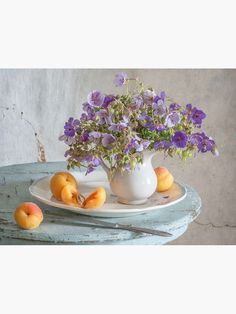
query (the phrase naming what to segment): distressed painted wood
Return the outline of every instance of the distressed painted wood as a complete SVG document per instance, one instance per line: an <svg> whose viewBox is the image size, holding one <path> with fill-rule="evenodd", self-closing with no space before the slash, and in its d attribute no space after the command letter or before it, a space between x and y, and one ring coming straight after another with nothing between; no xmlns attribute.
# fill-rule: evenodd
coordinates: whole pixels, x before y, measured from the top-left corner
<svg viewBox="0 0 236 314"><path fill-rule="evenodd" d="M34 199L30 196L28 188L34 180L57 171L61 171L66 170L66 164L61 161L56 163L37 163L8 166L0 168L0 218L6 219L7 223L0 223L0 244L87 244L156 244L164 244L179 237L186 231L189 224L199 215L201 206L201 199L194 189L186 185L187 191L187 195L185 199L177 204L157 211L131 217L107 219L109 221L135 225L150 228L154 228L170 232L174 235L170 238L134 233L129 231L121 230L106 229L97 227L85 227L80 225L77 214L45 205ZM32 230L21 230L15 223L12 216L15 208L19 203L26 201L32 201L38 204L43 210L45 218L43 222L39 228ZM67 217L76 222L73 225L66 222ZM49 213L60 213L60 217L52 217Z"/></svg>

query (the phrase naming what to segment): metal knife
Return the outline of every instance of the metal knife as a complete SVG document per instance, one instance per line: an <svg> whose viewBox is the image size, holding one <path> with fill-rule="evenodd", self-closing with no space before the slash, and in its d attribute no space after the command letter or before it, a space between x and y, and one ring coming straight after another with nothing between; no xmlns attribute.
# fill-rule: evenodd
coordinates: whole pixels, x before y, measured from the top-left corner
<svg viewBox="0 0 236 314"><path fill-rule="evenodd" d="M91 224L91 226L99 226L107 228L116 229L126 230L138 233L143 233L161 236L165 237L169 237L173 235L171 233L159 230L146 228L144 227L140 227L131 225L127 225L118 223L114 223L90 217L83 216L81 215L78 219L74 220L68 220L67 217L61 215L55 214L57 215L52 214L47 214L46 217L51 218L49 217L57 218L59 217L64 218L67 218L62 220L68 223L71 222L75 223L76 222L85 222Z"/></svg>

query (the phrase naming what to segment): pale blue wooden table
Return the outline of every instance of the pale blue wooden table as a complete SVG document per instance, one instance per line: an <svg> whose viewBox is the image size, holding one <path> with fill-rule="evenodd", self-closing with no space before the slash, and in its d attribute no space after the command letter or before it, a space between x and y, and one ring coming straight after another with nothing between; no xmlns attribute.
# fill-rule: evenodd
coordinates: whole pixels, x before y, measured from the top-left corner
<svg viewBox="0 0 236 314"><path fill-rule="evenodd" d="M129 231L121 230L108 229L96 227L85 227L76 222L72 225L65 222L68 217L78 221L78 215L62 209L57 209L43 204L33 198L29 193L28 189L34 180L51 174L57 171L62 171L66 170L66 163L59 162L53 163L40 163L16 165L3 167L0 168L0 218L4 218L8 222L0 223L0 244L80 244L91 245L102 244L150 244L155 245L164 244L181 236L187 229L189 224L199 215L201 206L201 199L194 189L186 185L187 190L187 194L186 198L177 204L152 212L125 218L102 218L110 221L157 229L170 232L174 236L170 237L163 237L151 235L134 233ZM44 213L44 221L37 229L31 230L21 230L15 223L12 215L16 206L20 203L26 201L33 201L41 207ZM49 214L52 212L61 214L59 218L51 218Z"/></svg>

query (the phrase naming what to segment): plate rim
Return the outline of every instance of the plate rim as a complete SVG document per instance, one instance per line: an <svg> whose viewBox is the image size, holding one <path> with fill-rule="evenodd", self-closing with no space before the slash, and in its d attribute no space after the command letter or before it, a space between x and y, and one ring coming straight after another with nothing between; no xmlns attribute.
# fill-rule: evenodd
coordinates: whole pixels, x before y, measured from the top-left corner
<svg viewBox="0 0 236 314"><path fill-rule="evenodd" d="M187 190L185 185L175 180L174 182L178 184L183 190L184 188L184 194L179 198L169 203L150 206L146 207L146 208L118 209L114 211L114 209L107 209L105 210L101 208L103 207L96 209L89 209L79 208L68 205L61 203L56 203L40 196L36 194L31 189L41 181L45 180L45 179L53 176L53 174L52 174L40 178L35 180L34 181L29 187L28 189L31 195L32 196L43 203L52 207L57 208L65 209L79 214L92 215L96 215L97 214L102 215L111 214L115 216L115 215L119 215L124 214L124 216L126 216L130 214L139 214L147 212L156 210L174 205L185 199L187 195ZM80 182L86 182L86 180L82 181ZM99 181L103 182L102 181L101 178ZM105 179L104 182L108 182Z"/></svg>

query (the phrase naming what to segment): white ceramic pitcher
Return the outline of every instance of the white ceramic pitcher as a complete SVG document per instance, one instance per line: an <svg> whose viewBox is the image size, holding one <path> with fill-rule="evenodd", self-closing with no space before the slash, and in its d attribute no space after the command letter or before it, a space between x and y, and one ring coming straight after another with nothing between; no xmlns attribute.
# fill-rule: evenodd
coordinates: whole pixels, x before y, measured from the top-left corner
<svg viewBox="0 0 236 314"><path fill-rule="evenodd" d="M138 165L135 170L130 172L126 171L122 172L118 170L112 175L110 182L110 186L113 194L117 196L120 203L136 205L140 204L144 204L151 195L155 192L157 185L157 177L154 170L151 162L152 158L156 152L145 151L143 154L143 163ZM103 162L102 165L103 169L107 172L108 180L110 176L110 170Z"/></svg>

